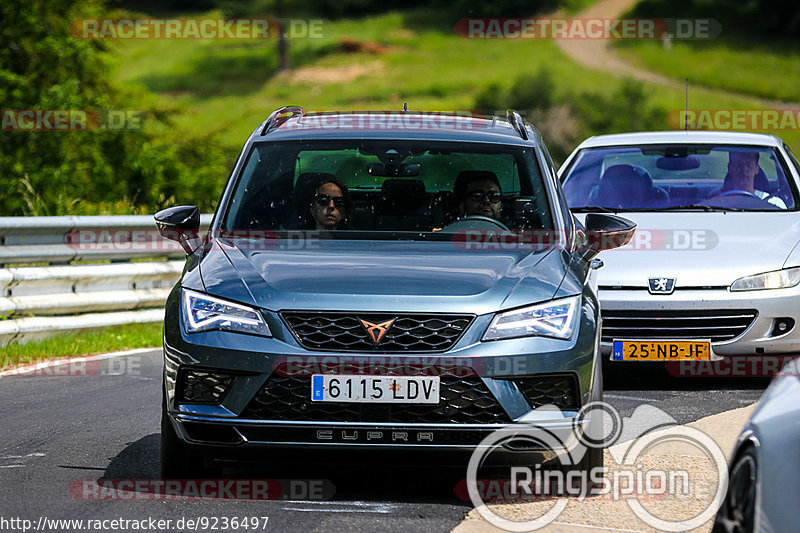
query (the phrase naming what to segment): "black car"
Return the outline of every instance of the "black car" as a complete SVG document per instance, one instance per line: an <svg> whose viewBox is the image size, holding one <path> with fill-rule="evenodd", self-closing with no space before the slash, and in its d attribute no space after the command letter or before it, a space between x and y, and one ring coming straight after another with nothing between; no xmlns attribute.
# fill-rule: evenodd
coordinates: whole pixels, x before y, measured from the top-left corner
<svg viewBox="0 0 800 533"><path fill-rule="evenodd" d="M420 463L471 452L491 431L515 423L548 431L583 431L582 406L603 398L599 354L599 309L593 281L597 250L625 244L635 228L627 220L604 214L590 215L584 228L568 212L551 159L538 132L512 111L506 118L405 112L307 114L295 106L277 109L247 140L206 235L198 239L199 210L191 206L170 207L155 216L163 235L181 242L189 255L184 273L167 300L164 327L164 384L162 426L162 465L164 477L205 476L231 461L276 460L298 450L322 450L327 458L337 451L379 452L383 460L409 452ZM580 469L602 465L602 450L594 449L583 457ZM537 450L509 447L510 455L525 458Z"/></svg>

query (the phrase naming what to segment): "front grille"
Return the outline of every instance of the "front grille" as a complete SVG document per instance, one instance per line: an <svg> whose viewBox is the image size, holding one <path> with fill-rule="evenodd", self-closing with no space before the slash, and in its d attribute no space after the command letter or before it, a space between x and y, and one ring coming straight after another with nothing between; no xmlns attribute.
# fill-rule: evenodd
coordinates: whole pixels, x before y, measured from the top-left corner
<svg viewBox="0 0 800 533"><path fill-rule="evenodd" d="M524 378L515 380L518 387L532 408L537 408L544 405L553 404L563 410L577 410L580 405L577 381L574 375L553 375Z"/></svg>
<svg viewBox="0 0 800 533"><path fill-rule="evenodd" d="M479 377L440 376L440 404L375 404L311 402L311 377L281 376L273 375L253 399L242 414L243 418L266 420L333 422L432 423L447 424L505 424L512 421Z"/></svg>
<svg viewBox="0 0 800 533"><path fill-rule="evenodd" d="M217 404L221 402L234 380L234 376L230 374L219 373L215 372L192 369L183 369L179 374L177 388L179 392L178 400L187 403L210 403Z"/></svg>
<svg viewBox="0 0 800 533"><path fill-rule="evenodd" d="M284 311L281 315L300 344L307 349L314 350L348 352L439 352L449 350L467 329L475 316L470 315L407 314L403 315L364 313L327 313ZM395 319L378 344L373 342L359 319L378 324Z"/></svg>
<svg viewBox="0 0 800 533"><path fill-rule="evenodd" d="M757 317L757 310L714 310L704 311L693 309L686 310L634 311L623 310L603 311L602 342L610 342L615 339L673 339L678 340L709 339L713 342L721 342L733 339L741 335Z"/></svg>

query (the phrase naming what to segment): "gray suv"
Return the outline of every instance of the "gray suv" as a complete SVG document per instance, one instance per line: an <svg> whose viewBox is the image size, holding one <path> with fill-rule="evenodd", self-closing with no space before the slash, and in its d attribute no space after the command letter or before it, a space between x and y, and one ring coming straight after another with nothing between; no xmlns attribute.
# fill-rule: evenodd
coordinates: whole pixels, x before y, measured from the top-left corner
<svg viewBox="0 0 800 533"><path fill-rule="evenodd" d="M320 450L331 461L337 452L357 451L361 459L376 451L384 462L410 453L418 465L468 454L492 431L514 423L546 431L582 429L589 422L580 415L582 407L603 397L599 353L599 311L594 280L598 250L627 243L635 228L627 219L595 213L580 225L567 209L553 164L538 132L512 111L504 118L409 112L328 113L306 114L297 106L277 109L247 140L206 235L198 236L199 210L192 206L171 207L154 216L162 235L180 242L188 254L185 271L166 302L161 450L164 477L205 476L232 461L276 460L301 450ZM509 457L530 461L543 450L508 445ZM602 450L592 449L579 466L587 469L602 464Z"/></svg>

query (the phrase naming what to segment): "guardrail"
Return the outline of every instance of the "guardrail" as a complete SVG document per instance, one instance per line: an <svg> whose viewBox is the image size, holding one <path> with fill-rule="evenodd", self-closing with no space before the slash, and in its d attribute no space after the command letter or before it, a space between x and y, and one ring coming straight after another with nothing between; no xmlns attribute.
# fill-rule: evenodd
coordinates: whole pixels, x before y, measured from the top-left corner
<svg viewBox="0 0 800 533"><path fill-rule="evenodd" d="M178 244L161 238L156 229L152 216L70 216L66 217L0 217L0 272L0 346L13 342L24 342L66 331L84 330L137 322L155 322L163 319L163 307L166 297L182 271L184 261L171 259L184 257L185 253ZM201 215L201 228L206 229L210 223L211 215ZM76 264L99 261L111 261L106 263Z"/></svg>

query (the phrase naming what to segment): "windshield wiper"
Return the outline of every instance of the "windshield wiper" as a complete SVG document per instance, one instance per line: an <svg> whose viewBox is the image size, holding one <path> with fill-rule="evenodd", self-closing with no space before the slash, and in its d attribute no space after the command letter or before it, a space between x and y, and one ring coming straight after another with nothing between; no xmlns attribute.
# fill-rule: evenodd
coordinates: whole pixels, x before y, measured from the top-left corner
<svg viewBox="0 0 800 533"><path fill-rule="evenodd" d="M730 211L745 211L745 209L732 207L718 206L699 204L691 204L687 205L681 205L665 207L658 210L661 211L693 210L701 210L709 212Z"/></svg>
<svg viewBox="0 0 800 533"><path fill-rule="evenodd" d="M612 213L616 213L624 209L617 209L599 206L584 206L582 207L572 208L571 211L576 212L595 212Z"/></svg>

